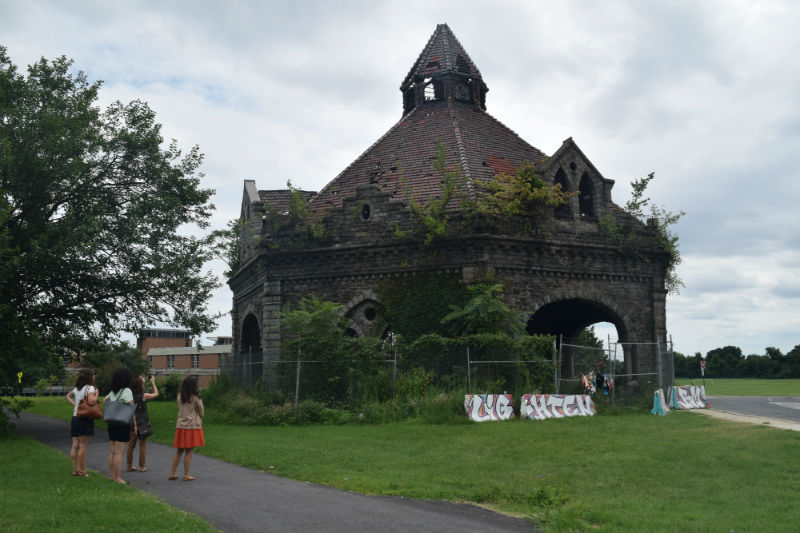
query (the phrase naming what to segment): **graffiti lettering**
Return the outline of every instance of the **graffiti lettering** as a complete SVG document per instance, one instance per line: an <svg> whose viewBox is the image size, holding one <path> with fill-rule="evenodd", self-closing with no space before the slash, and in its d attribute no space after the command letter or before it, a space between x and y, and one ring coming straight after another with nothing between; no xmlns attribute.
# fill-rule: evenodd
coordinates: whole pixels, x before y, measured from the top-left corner
<svg viewBox="0 0 800 533"><path fill-rule="evenodd" d="M504 420L512 418L514 415L512 396L507 394L499 395L465 395L464 405L467 416L472 420L480 422L485 421Z"/></svg>
<svg viewBox="0 0 800 533"><path fill-rule="evenodd" d="M590 396L586 395L581 395L527 394L523 396L520 409L522 418L538 420L543 420L549 418L560 418L576 416L592 416L597 412Z"/></svg>
<svg viewBox="0 0 800 533"><path fill-rule="evenodd" d="M671 391L669 407L677 409L695 409L708 407L704 387L692 386L674 386Z"/></svg>

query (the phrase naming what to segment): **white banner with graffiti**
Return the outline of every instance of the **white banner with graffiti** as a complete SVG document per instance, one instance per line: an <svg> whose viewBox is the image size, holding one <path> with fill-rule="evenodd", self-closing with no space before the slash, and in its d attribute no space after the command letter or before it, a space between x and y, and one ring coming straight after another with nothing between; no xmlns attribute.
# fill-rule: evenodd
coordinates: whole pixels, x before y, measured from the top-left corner
<svg viewBox="0 0 800 533"><path fill-rule="evenodd" d="M671 390L669 407L676 409L696 409L707 408L708 404L704 387L700 386L674 386Z"/></svg>
<svg viewBox="0 0 800 533"><path fill-rule="evenodd" d="M657 389L654 394L654 405L651 411L652 414L663 415L669 414L670 410L666 403L664 394L663 389Z"/></svg>
<svg viewBox="0 0 800 533"><path fill-rule="evenodd" d="M513 417L514 413L512 395L506 394L496 395L484 394L482 395L465 395L464 405L467 416L472 420L480 422L485 421L507 420Z"/></svg>
<svg viewBox="0 0 800 533"><path fill-rule="evenodd" d="M592 416L597 412L590 395L568 395L546 394L527 394L522 397L520 410L522 418L541 420L549 418L560 418L576 416Z"/></svg>

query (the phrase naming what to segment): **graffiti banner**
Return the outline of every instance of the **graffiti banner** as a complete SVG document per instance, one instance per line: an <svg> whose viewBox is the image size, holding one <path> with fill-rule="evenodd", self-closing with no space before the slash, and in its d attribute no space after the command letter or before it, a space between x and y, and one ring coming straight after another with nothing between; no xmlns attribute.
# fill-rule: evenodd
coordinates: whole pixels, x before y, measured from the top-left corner
<svg viewBox="0 0 800 533"><path fill-rule="evenodd" d="M514 415L512 395L507 394L497 395L485 395L465 395L464 405L467 416L472 420L480 422L485 421L490 421L511 419Z"/></svg>
<svg viewBox="0 0 800 533"><path fill-rule="evenodd" d="M529 419L540 420L548 418L560 418L576 416L592 416L597 412L590 395L525 394L521 400L520 417Z"/></svg>
<svg viewBox="0 0 800 533"><path fill-rule="evenodd" d="M654 405L651 411L652 414L663 415L667 415L670 411L670 410L665 401L663 389L658 389L654 394Z"/></svg>
<svg viewBox="0 0 800 533"><path fill-rule="evenodd" d="M671 390L669 407L676 409L696 409L709 407L706 398L705 389L701 386L675 386Z"/></svg>

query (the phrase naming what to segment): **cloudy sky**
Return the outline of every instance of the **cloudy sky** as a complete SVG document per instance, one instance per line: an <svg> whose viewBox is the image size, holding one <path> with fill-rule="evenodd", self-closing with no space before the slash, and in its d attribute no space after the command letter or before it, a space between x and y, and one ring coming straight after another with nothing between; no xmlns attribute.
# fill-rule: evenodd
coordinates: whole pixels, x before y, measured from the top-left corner
<svg viewBox="0 0 800 533"><path fill-rule="evenodd" d="M398 87L439 22L447 22L490 86L486 110L535 146L549 155L571 136L605 177L617 181L611 196L620 206L630 197L630 180L656 172L648 192L657 204L673 212L686 211L676 228L684 261L678 270L686 288L668 298L667 322L676 350L690 355L726 345L740 346L745 354L762 354L768 345L787 351L800 343L800 56L800 3L791 0L655 1L354 1L80 1L0 0L0 42L20 69L41 57L67 56L93 80L104 80L101 104L143 98L157 113L165 135L187 148L197 143L205 154L205 186L216 189L214 227L238 216L244 179L254 179L260 189L284 188L288 179L299 188L319 190L401 118L401 97ZM223 311L230 309L231 294L226 286L217 292L211 307ZM230 335L230 320L224 319L215 334Z"/></svg>

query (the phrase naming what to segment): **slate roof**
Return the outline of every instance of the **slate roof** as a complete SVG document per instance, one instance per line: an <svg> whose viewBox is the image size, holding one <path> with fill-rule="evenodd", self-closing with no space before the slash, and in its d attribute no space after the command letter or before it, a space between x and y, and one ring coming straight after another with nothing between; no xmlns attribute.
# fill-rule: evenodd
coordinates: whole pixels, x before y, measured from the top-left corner
<svg viewBox="0 0 800 533"><path fill-rule="evenodd" d="M546 159L546 155L522 139L514 132L472 102L450 99L421 102L414 107L380 138L309 201L309 208L320 215L332 208L341 207L343 198L354 195L357 187L374 183L395 198L406 202L411 194L416 201L426 201L441 194L441 175L434 169L433 161L437 153L437 141L444 146L448 166L452 169L458 166L466 182L460 193L474 197L475 191L474 183L481 181L487 182L500 172L511 173L525 161L538 165ZM446 72L450 69L458 70L457 57L462 57L461 63L466 62L471 75L479 79L480 73L446 24L440 24L410 71L403 84L411 83L418 74L427 76L432 73L426 66L436 58L439 63L437 72ZM449 206L454 209L459 203L454 200Z"/></svg>
<svg viewBox="0 0 800 533"><path fill-rule="evenodd" d="M457 73L466 75L472 78L481 78L480 72L450 29L447 24L439 24L423 50L400 86L402 92L418 79L432 78L439 74L450 73Z"/></svg>
<svg viewBox="0 0 800 533"><path fill-rule="evenodd" d="M287 189L283 189L281 190L259 190L258 193L261 200L265 205L268 205L273 207L277 213L282 214L287 212L289 208L289 201L291 194L291 190ZM306 200L307 201L313 197L316 193L312 191L301 191Z"/></svg>

